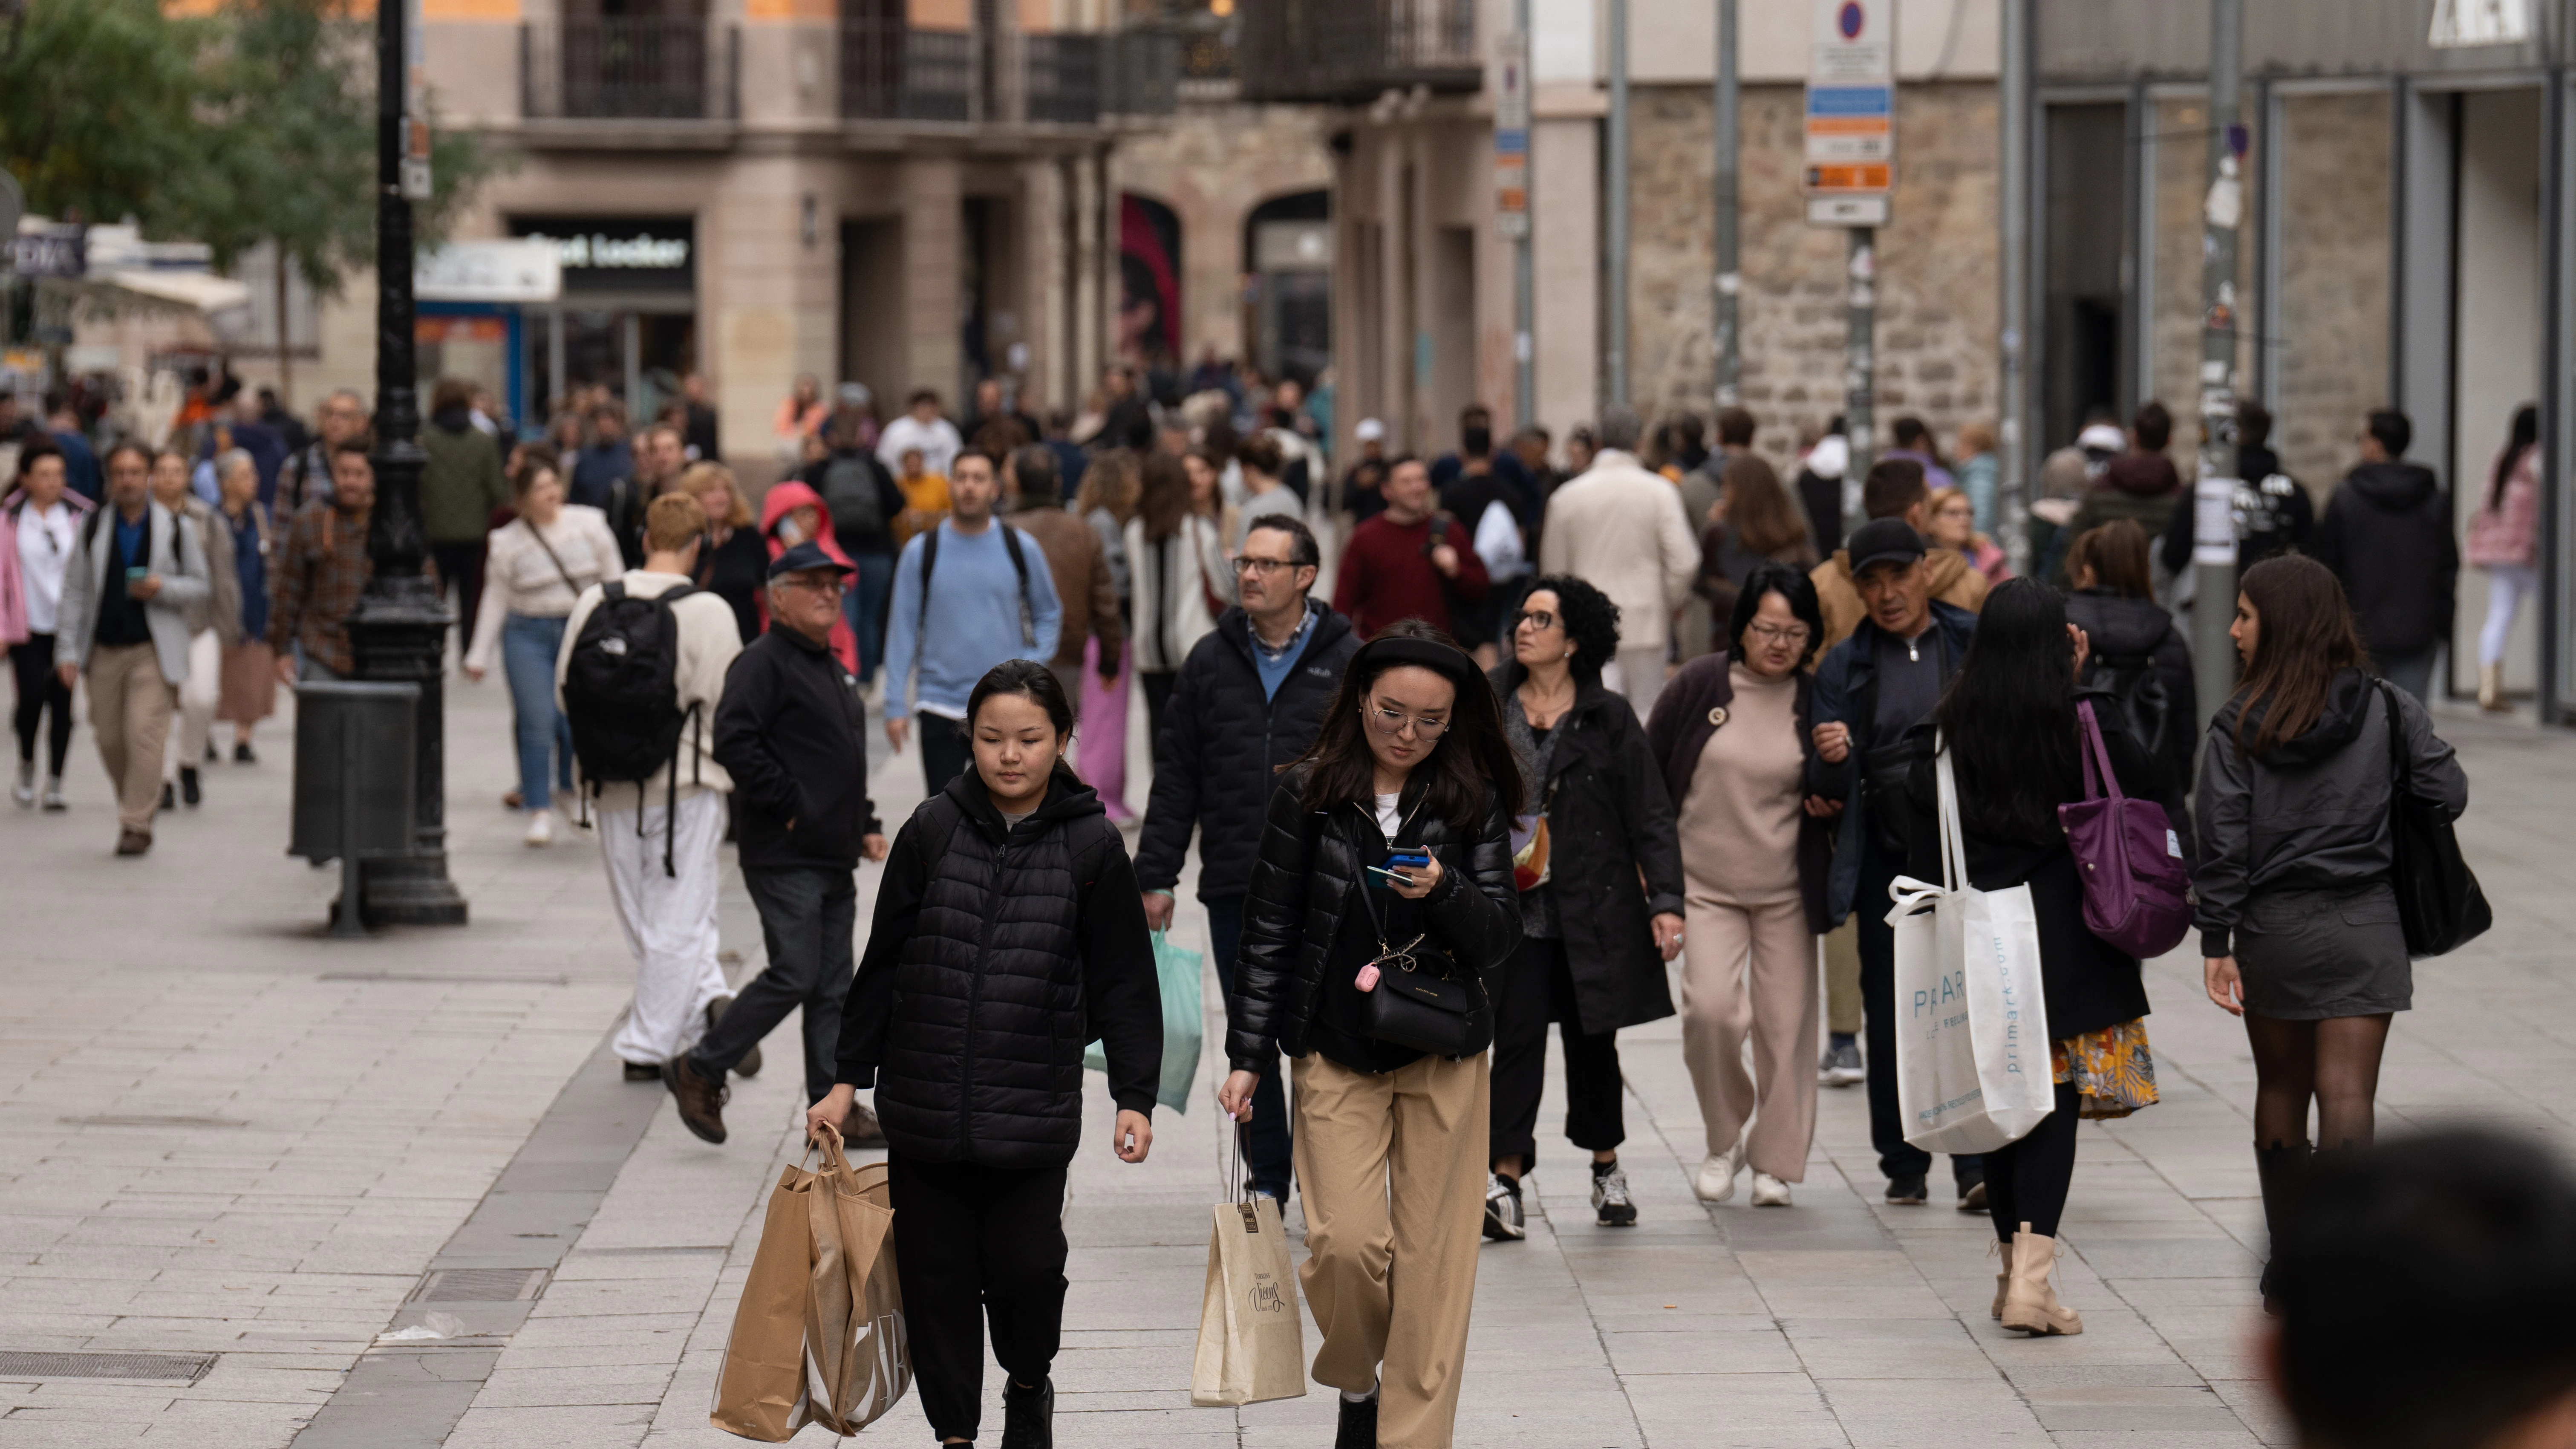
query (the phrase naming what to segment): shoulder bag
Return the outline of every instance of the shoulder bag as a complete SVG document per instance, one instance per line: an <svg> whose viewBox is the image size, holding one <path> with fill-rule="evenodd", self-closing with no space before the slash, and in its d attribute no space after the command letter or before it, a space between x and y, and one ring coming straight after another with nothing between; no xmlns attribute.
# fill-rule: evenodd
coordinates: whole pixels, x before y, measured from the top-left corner
<svg viewBox="0 0 2576 1449"><path fill-rule="evenodd" d="M2085 800L2058 806L2058 817L2082 876L2085 925L2094 935L2128 955L2145 961L2175 948L2189 931L2192 913L2187 896L2189 882L2179 840L2163 808L2153 801L2126 798L2112 769L2091 701L2077 702Z"/></svg>
<svg viewBox="0 0 2576 1449"><path fill-rule="evenodd" d="M1360 971L1370 1034L1381 1041L1445 1057L1461 1057L1480 1050L1491 1041L1491 1014L1481 980L1471 975L1463 981L1448 974L1453 964L1444 951L1427 943L1427 931L1400 946L1390 944L1371 884L1363 877L1351 887L1360 894L1379 942L1377 955Z"/></svg>
<svg viewBox="0 0 2576 1449"><path fill-rule="evenodd" d="M2492 910L2458 846L2453 823L2440 817L2434 804L2414 793L2401 713L2389 682L2378 680L2389 737L2391 804L2392 868L2390 874L2409 956L2415 958L2442 956L2484 933L2493 925Z"/></svg>

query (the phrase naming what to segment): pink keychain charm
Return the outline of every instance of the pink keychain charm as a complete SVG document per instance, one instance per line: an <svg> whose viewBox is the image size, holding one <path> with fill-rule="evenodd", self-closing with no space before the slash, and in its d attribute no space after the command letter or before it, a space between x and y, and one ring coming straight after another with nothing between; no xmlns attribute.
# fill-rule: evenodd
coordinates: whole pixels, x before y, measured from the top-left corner
<svg viewBox="0 0 2576 1449"><path fill-rule="evenodd" d="M1355 981L1356 988L1363 993L1371 992L1378 983L1380 976L1380 968L1373 962L1363 966L1357 974Z"/></svg>

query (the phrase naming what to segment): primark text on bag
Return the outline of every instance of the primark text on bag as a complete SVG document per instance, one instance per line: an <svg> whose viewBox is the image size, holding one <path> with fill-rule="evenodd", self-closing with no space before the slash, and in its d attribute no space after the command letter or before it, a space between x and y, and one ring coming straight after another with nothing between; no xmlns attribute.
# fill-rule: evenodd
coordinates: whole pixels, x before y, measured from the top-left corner
<svg viewBox="0 0 2576 1449"><path fill-rule="evenodd" d="M2036 916L2027 885L1989 892L1969 886L1952 759L1935 736L1942 882L1936 885L1901 875L1889 887L1893 905L1886 918L1894 936L1894 995L1900 1116L1906 1141L1926 1151L1954 1154L1990 1151L2026 1136L2055 1106Z"/></svg>

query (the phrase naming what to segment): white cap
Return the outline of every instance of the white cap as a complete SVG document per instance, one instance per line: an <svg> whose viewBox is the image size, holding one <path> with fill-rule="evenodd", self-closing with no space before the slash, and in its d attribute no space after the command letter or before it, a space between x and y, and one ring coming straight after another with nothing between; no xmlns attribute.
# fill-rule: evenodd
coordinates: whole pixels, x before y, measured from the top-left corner
<svg viewBox="0 0 2576 1449"><path fill-rule="evenodd" d="M1361 442L1383 441L1386 431L1383 422L1374 418L1365 418L1357 423L1354 430L1355 439Z"/></svg>
<svg viewBox="0 0 2576 1449"><path fill-rule="evenodd" d="M844 382L837 388L837 399L841 405L849 407L865 407L871 405L873 399L871 390L864 383Z"/></svg>
<svg viewBox="0 0 2576 1449"><path fill-rule="evenodd" d="M2126 434L2118 426L2108 423L2096 423L2087 426L2081 430L2076 441L2079 448L2113 452L2124 451L2127 445Z"/></svg>

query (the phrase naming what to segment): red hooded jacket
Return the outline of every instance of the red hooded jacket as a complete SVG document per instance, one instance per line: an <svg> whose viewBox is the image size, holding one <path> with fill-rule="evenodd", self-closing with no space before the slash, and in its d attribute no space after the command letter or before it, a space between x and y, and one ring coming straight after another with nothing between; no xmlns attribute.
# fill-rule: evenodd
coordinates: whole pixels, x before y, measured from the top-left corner
<svg viewBox="0 0 2576 1449"><path fill-rule="evenodd" d="M784 479L769 488L763 499L760 527L773 561L784 553L789 545L780 538L779 526L788 514L801 507L812 507L816 516L814 541L832 558L846 565L851 562L837 544L830 512L819 495L808 484ZM859 669L857 642L845 612L835 623L829 637L830 648L846 667L854 673ZM769 623L765 591L759 600L759 613L764 630Z"/></svg>

